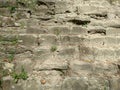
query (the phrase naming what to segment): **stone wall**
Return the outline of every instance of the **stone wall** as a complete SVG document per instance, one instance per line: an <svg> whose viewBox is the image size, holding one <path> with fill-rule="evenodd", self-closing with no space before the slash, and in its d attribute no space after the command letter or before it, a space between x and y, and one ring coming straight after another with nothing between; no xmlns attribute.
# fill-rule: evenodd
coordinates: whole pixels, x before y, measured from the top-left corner
<svg viewBox="0 0 120 90"><path fill-rule="evenodd" d="M0 0L0 90L120 90L120 7L119 0L57 0Z"/></svg>

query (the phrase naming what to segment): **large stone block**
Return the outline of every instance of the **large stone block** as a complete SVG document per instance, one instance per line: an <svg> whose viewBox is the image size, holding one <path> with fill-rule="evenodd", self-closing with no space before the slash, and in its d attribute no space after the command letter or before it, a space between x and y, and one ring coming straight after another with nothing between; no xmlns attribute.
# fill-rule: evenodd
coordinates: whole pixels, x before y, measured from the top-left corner
<svg viewBox="0 0 120 90"><path fill-rule="evenodd" d="M5 27L0 30L0 34L4 34L2 35L7 34L11 34L9 35L14 34L12 35L17 34L25 34L26 33L26 29L22 29L17 27Z"/></svg>
<svg viewBox="0 0 120 90"><path fill-rule="evenodd" d="M94 53L94 59L97 60L101 60L99 61L104 60L115 60L115 50L112 48L107 49L109 48L95 48L95 53L94 51L95 55Z"/></svg>
<svg viewBox="0 0 120 90"><path fill-rule="evenodd" d="M88 86L87 79L83 77L79 78L75 77L71 78L73 77L70 78L66 78L63 83L62 85L62 89L60 90L72 90L70 89L75 90L88 90Z"/></svg>
<svg viewBox="0 0 120 90"><path fill-rule="evenodd" d="M51 70L55 70L59 69L61 71L67 70L68 68L68 63L64 61L66 60L62 60L58 58L53 57L49 57L49 59L45 60L40 64L40 62L37 63L35 67L34 65L34 70L40 71Z"/></svg>
<svg viewBox="0 0 120 90"><path fill-rule="evenodd" d="M42 84L43 88L45 86L53 86L53 87L57 85L60 85L61 84L63 79L61 75L63 75L61 71L53 70L48 71L50 70L45 70L43 71L34 71L30 78L32 78L36 80L38 80L36 81L40 83L38 84ZM37 75L37 76L36 77L36 75ZM41 89L40 88L40 90L41 90Z"/></svg>
<svg viewBox="0 0 120 90"><path fill-rule="evenodd" d="M87 61L83 61L73 60L75 61L71 61L70 65L71 71L71 73L72 71L71 76L80 76L84 74L86 76L88 74L90 74L94 72L93 70L94 68L93 64L91 62L93 61L88 60L90 61L85 60Z"/></svg>
<svg viewBox="0 0 120 90"><path fill-rule="evenodd" d="M77 10L79 14L84 13L82 14L93 15L93 14L96 15L103 15L106 11L107 13L107 8L93 5L88 5L90 4L86 5L88 4L84 5L81 5L77 7Z"/></svg>
<svg viewBox="0 0 120 90"><path fill-rule="evenodd" d="M37 44L37 35L29 34L21 34L18 36L19 44L27 46L36 46Z"/></svg>

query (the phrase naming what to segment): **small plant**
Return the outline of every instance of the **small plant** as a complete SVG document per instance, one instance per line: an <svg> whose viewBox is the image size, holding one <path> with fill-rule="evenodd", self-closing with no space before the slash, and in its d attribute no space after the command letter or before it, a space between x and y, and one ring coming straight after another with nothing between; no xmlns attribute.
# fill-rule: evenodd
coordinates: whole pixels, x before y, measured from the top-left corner
<svg viewBox="0 0 120 90"><path fill-rule="evenodd" d="M9 6L10 12L11 13L15 13L16 9L16 7L12 6L10 8Z"/></svg>
<svg viewBox="0 0 120 90"><path fill-rule="evenodd" d="M9 62L12 62L14 60L15 54L10 54L8 57Z"/></svg>
<svg viewBox="0 0 120 90"><path fill-rule="evenodd" d="M24 68L22 66L21 71L19 74L15 72L12 73L12 77L14 78L14 82L17 83L18 83L18 82L20 79L25 80L28 78L28 75Z"/></svg>
<svg viewBox="0 0 120 90"><path fill-rule="evenodd" d="M56 46L52 46L50 50L51 52L55 52L57 49L57 47Z"/></svg>

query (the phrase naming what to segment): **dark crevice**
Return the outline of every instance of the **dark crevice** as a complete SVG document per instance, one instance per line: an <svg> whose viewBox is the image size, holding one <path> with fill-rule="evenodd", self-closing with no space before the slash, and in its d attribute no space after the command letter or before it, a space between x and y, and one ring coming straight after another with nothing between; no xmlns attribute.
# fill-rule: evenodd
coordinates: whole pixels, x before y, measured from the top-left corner
<svg viewBox="0 0 120 90"><path fill-rule="evenodd" d="M96 19L106 19L108 17L107 14L89 14L90 17Z"/></svg>
<svg viewBox="0 0 120 90"><path fill-rule="evenodd" d="M37 5L40 6L40 5L44 5L48 7L47 3L46 3L42 1L37 1Z"/></svg>
<svg viewBox="0 0 120 90"><path fill-rule="evenodd" d="M120 76L120 64L117 65L118 69L118 73Z"/></svg>
<svg viewBox="0 0 120 90"><path fill-rule="evenodd" d="M80 25L86 25L90 23L90 21L85 21L73 19L74 20L70 20L67 22L72 22L73 24Z"/></svg>
<svg viewBox="0 0 120 90"><path fill-rule="evenodd" d="M70 13L72 12L68 10L66 11L64 12L66 13Z"/></svg>
<svg viewBox="0 0 120 90"><path fill-rule="evenodd" d="M42 0L43 1L39 0L37 2L38 6L43 5L47 6L49 9L51 5L52 7L55 3L51 1L51 2L44 1Z"/></svg>
<svg viewBox="0 0 120 90"><path fill-rule="evenodd" d="M41 69L37 71L57 71L62 73L62 75L64 75L65 77L67 69L54 68L50 69Z"/></svg>
<svg viewBox="0 0 120 90"><path fill-rule="evenodd" d="M96 14L96 17L103 17L107 18L107 14Z"/></svg>
<svg viewBox="0 0 120 90"><path fill-rule="evenodd" d="M65 69L53 68L54 69L50 69L53 70L58 71L62 73L64 76L67 69Z"/></svg>
<svg viewBox="0 0 120 90"><path fill-rule="evenodd" d="M100 30L91 30L87 32L90 34L102 34L106 35L106 30L98 29Z"/></svg>
<svg viewBox="0 0 120 90"><path fill-rule="evenodd" d="M119 70L120 70L120 65L117 65Z"/></svg>
<svg viewBox="0 0 120 90"><path fill-rule="evenodd" d="M30 16L33 14L32 13L30 10L26 12L31 15Z"/></svg>

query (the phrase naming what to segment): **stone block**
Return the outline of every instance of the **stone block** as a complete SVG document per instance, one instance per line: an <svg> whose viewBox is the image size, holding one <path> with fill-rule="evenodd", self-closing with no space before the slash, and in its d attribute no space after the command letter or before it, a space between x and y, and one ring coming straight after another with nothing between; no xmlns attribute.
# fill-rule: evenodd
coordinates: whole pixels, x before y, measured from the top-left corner
<svg viewBox="0 0 120 90"><path fill-rule="evenodd" d="M113 20L108 20L104 22L104 26L113 28L114 30L114 28L119 29L120 27L120 21L116 19L111 19Z"/></svg>
<svg viewBox="0 0 120 90"><path fill-rule="evenodd" d="M16 5L16 0L0 0L0 7L5 7L16 6L17 4Z"/></svg>
<svg viewBox="0 0 120 90"><path fill-rule="evenodd" d="M93 47L83 46L85 45L79 45L79 59L82 60L94 60L94 53L95 51Z"/></svg>
<svg viewBox="0 0 120 90"><path fill-rule="evenodd" d="M37 36L32 34L20 34L18 37L19 43L20 45L31 46L36 46L37 44Z"/></svg>
<svg viewBox="0 0 120 90"><path fill-rule="evenodd" d="M57 37L54 35L49 35L51 34L47 35L40 35L39 38L40 45L44 46L45 44L47 46L52 45L56 45L58 42Z"/></svg>
<svg viewBox="0 0 120 90"><path fill-rule="evenodd" d="M62 35L60 38L60 42L64 45L69 45L67 44L72 45L76 45L82 43L83 39L83 38L78 37L80 36L70 35L72 36L66 35Z"/></svg>
<svg viewBox="0 0 120 90"><path fill-rule="evenodd" d="M10 16L10 10L7 8L0 8L0 14L6 16Z"/></svg>
<svg viewBox="0 0 120 90"><path fill-rule="evenodd" d="M44 28L37 26L39 27L35 26L29 26L27 29L27 33L30 34L48 34L48 30Z"/></svg>
<svg viewBox="0 0 120 90"><path fill-rule="evenodd" d="M107 13L107 8L93 5L85 4L87 5L81 5L77 7L77 10L79 14L84 13L82 14L93 15L91 14L97 15L101 15L105 13L106 11Z"/></svg>
<svg viewBox="0 0 120 90"><path fill-rule="evenodd" d="M119 86L120 82L120 78L118 77L113 77L109 79L110 84L110 88L114 90L119 90L120 88L120 84Z"/></svg>
<svg viewBox="0 0 120 90"><path fill-rule="evenodd" d="M15 27L15 20L14 19L10 17L6 17L0 16L0 20L2 21L1 24L2 27L7 27L5 26L10 27Z"/></svg>
<svg viewBox="0 0 120 90"><path fill-rule="evenodd" d="M75 74L79 76L80 75L85 74L89 74L93 72L93 67L94 67L92 63L88 61L89 62L85 61L81 61L75 60L70 63L70 67L73 73L71 74L75 75Z"/></svg>
<svg viewBox="0 0 120 90"><path fill-rule="evenodd" d="M75 54L75 48L62 48L64 49L60 50L58 54L62 56L70 56Z"/></svg>
<svg viewBox="0 0 120 90"><path fill-rule="evenodd" d="M15 57L16 59L18 57L17 61L15 61L15 72L20 73L22 68L23 67L27 73L31 73L33 70L33 66L34 64L30 58L20 57L21 56L17 57L19 56ZM22 62L21 60L22 58Z"/></svg>
<svg viewBox="0 0 120 90"><path fill-rule="evenodd" d="M0 34L0 42L4 41L13 42L18 40L18 35L5 34Z"/></svg>
<svg viewBox="0 0 120 90"><path fill-rule="evenodd" d="M63 1L56 1L55 6L55 14L60 14L64 13L68 10L67 5L67 3Z"/></svg>
<svg viewBox="0 0 120 90"><path fill-rule="evenodd" d="M111 48L95 48L94 59L97 60L101 60L99 61L104 60L115 60L115 50Z"/></svg>
<svg viewBox="0 0 120 90"><path fill-rule="evenodd" d="M50 70L52 71L46 70L44 71L36 71L32 73L34 74L30 77L34 79L35 77L35 81L36 79L38 83L39 81L41 85L42 83L42 86L53 86L60 85L61 84L63 79L62 80L61 74L62 76L62 72L55 70ZM35 76L38 75L37 77ZM43 89L38 89L41 90ZM43 81L44 81L44 82L43 83Z"/></svg>
<svg viewBox="0 0 120 90"><path fill-rule="evenodd" d="M34 70L40 71L51 70L55 70L59 69L59 70L63 71L68 69L68 63L63 60L53 57L49 57L46 61L45 59L40 65L40 62L37 63L35 67L34 65Z"/></svg>
<svg viewBox="0 0 120 90"><path fill-rule="evenodd" d="M94 38L91 37L89 38L90 42L89 44L92 46L92 45L97 46L103 46L105 42L105 38L103 37L92 37Z"/></svg>
<svg viewBox="0 0 120 90"><path fill-rule="evenodd" d="M74 35L78 34L76 35L82 35L87 34L87 29L82 27L76 26L77 27L73 27L71 31L71 34L76 34Z"/></svg>
<svg viewBox="0 0 120 90"><path fill-rule="evenodd" d="M72 78L66 78L63 82L62 86L62 90L68 90L72 89L73 90L81 90L79 89L84 90L88 90L88 84L86 78L82 77L80 78L74 77L70 77Z"/></svg>
<svg viewBox="0 0 120 90"><path fill-rule="evenodd" d="M119 36L120 34L120 29L118 28L112 28L114 29L110 29L106 30L106 35Z"/></svg>
<svg viewBox="0 0 120 90"><path fill-rule="evenodd" d="M118 61L120 58L120 49L118 48L116 50L115 48L115 53L116 55L115 57Z"/></svg>
<svg viewBox="0 0 120 90"><path fill-rule="evenodd" d="M53 27L50 27L50 32L56 35L65 35L68 34L66 35L70 34L70 28L66 26L57 26Z"/></svg>
<svg viewBox="0 0 120 90"><path fill-rule="evenodd" d="M118 45L118 39L115 37L105 37L105 43L104 44L108 46L113 46Z"/></svg>

